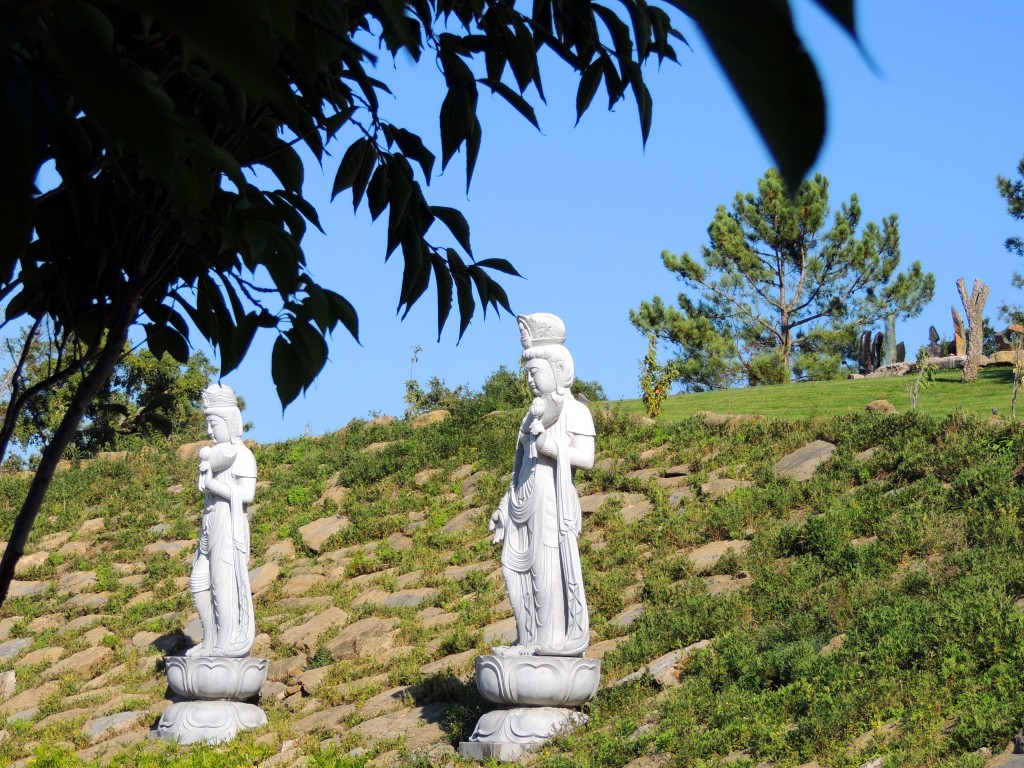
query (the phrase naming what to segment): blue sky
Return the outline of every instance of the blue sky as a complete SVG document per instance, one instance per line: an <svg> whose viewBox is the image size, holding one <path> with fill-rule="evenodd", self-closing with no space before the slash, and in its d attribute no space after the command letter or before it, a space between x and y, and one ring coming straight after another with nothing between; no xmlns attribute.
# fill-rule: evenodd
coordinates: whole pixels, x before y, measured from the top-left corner
<svg viewBox="0 0 1024 768"><path fill-rule="evenodd" d="M654 123L646 149L642 146L634 102L629 98L609 114L598 101L574 128L575 81L559 61L548 61L544 74L548 105L538 107L539 133L500 99L481 93L482 150L468 197L461 156L427 190L431 202L460 208L469 219L476 258L509 258L525 277L503 279L515 312L552 311L564 318L579 377L599 381L612 399L638 397L637 367L647 345L628 321L628 311L656 294L673 300L680 286L661 265L661 250L699 252L717 204L729 204L737 192L751 191L772 161L699 35L681 19L692 50L679 46L680 64L647 71L654 100ZM916 259L937 276L936 297L921 317L901 324L897 332L910 351L925 343L929 324L951 335L950 306L959 307L955 278L981 279L992 287L986 314L995 319L998 303L1024 299L1009 283L1012 272L1024 266L1002 248L1005 238L1024 227L1010 218L994 187L996 174L1011 175L1024 151L1024 102L1017 91L1020 31L1024 29L1024 4L1014 0L967 4L947 0L925 4L866 0L857 6L859 30L874 69L841 30L807 2L797 2L798 23L823 79L828 100L828 138L815 168L830 179L833 207L857 192L867 222L894 212L900 217L904 265ZM375 412L401 415L413 346L423 347L412 374L423 383L431 376L477 388L500 364L516 368L520 343L514 317L478 314L459 345L456 316L438 343L433 287L402 323L395 314L401 277L401 255L384 264L385 218L372 225L364 209L355 215L346 196L328 203L338 156L323 166L307 165L307 197L319 206L327 237L313 231L305 243L314 276L353 301L360 315L362 347L341 331L331 342L330 360L314 386L282 414L269 374L271 335L258 338L242 367L224 380L245 396L255 439L265 442L327 432ZM389 119L417 130L438 154L437 124L441 79L431 61L417 67L384 58L381 75L396 93L384 108Z"/></svg>

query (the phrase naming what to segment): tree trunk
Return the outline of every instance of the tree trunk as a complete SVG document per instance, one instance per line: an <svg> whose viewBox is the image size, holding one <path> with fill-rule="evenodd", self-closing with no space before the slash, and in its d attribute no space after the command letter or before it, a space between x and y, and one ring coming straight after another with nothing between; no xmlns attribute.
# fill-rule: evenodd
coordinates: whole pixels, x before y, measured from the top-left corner
<svg viewBox="0 0 1024 768"><path fill-rule="evenodd" d="M975 381L978 376L983 345L983 311L989 292L989 286L982 284L980 280L975 278L970 296L967 294L964 278L957 278L957 288L966 312L968 324L966 358L963 370L962 381L966 382Z"/></svg>
<svg viewBox="0 0 1024 768"><path fill-rule="evenodd" d="M42 452L39 464L25 499L14 522L6 548L0 561L0 607L6 599L17 562L23 554L26 542L54 474L57 464L74 435L90 403L111 375L122 352L129 328L136 314L138 300L127 302L115 324L108 333L105 345L92 368L85 376L80 387L76 391L51 441Z"/></svg>

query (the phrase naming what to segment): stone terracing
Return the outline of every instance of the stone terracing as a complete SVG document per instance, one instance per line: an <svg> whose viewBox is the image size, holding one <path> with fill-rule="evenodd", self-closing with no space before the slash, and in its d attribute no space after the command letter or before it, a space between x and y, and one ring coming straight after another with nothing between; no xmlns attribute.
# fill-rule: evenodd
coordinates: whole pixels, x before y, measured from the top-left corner
<svg viewBox="0 0 1024 768"><path fill-rule="evenodd" d="M472 697L475 656L515 640L516 628L503 588L498 546L491 546L487 523L508 478L470 458L428 466L367 484L327 452L320 468L283 463L263 479L252 521L251 585L256 597L257 650L272 661L261 702L272 723L253 740L276 751L259 768L310 766L312 754L334 748L353 758L372 754L369 766L405 760L414 752L434 766L457 765L450 722ZM64 742L84 759L131 765L133 750L174 749L148 740L149 729L169 702L160 657L189 648L202 635L187 591L199 511L193 468L200 443L182 447L180 461L168 452L166 473L155 485L164 508L143 513L89 499L68 516L67 531L53 531L32 542L8 602L0 611L0 759L27 760L36 746ZM728 492L754 483L725 476L739 474L738 466L719 466L709 459L714 451L689 451L668 443L620 457L603 455L597 472L579 475L585 540L580 544L592 597L592 644L585 655L605 660L606 683L643 679L654 683L647 705L652 711L708 640L679 647L631 643L658 614L644 594L652 586L721 601L745 599L753 580L746 570L719 568L728 552L746 564L747 539L711 541L677 537L680 519L699 518ZM380 423L345 455L352 462L391 461L404 450L397 427ZM646 582L650 552L659 548L665 557L688 562L665 583ZM596 554L639 542L616 574L628 587L609 595L603 580L615 557ZM316 472L316 494L288 478L301 470L303 479ZM841 649L842 639L821 639L823 656ZM735 418L706 416L717 432ZM636 766L659 764L650 754L632 761ZM343 446L354 430L327 439ZM676 527L660 541L666 515Z"/></svg>

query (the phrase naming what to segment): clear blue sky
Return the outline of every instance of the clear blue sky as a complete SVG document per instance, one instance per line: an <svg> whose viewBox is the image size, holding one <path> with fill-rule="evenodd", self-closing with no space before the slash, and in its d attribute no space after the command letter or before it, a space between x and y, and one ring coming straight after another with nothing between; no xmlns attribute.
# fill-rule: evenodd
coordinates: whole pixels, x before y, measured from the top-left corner
<svg viewBox="0 0 1024 768"><path fill-rule="evenodd" d="M575 83L559 62L549 60L543 73L549 106L539 108L540 134L499 99L480 95L484 142L468 198L461 156L427 190L432 203L459 207L469 218L476 258L503 257L513 262L526 279L504 279L515 312L551 311L564 318L579 377L599 381L612 399L638 397L637 366L647 346L628 321L628 310L656 294L673 300L680 287L660 263L661 250L699 252L717 204L729 204L736 193L750 191L772 161L699 35L680 21L693 49L679 48L681 67L670 63L647 74L655 102L653 128L646 149L642 146L634 102L630 98L608 114L598 101L574 128ZM903 323L897 330L910 351L925 343L929 324L951 336L950 306L959 306L955 278L981 279L992 287L986 314L994 319L1000 302L1024 300L1009 284L1011 272L1024 266L1003 249L1004 238L1024 228L1010 218L995 188L996 174L1011 175L1024 151L1024 103L1017 88L1024 2L1004 0L967 4L945 0L925 4L864 0L857 8L861 37L875 70L837 27L807 2L797 3L799 25L824 80L828 102L828 137L815 169L829 177L834 205L857 192L867 221L899 213L904 264L917 259L937 277L936 297L920 318ZM519 345L514 317L478 314L460 344L456 345L457 315L438 344L433 286L403 323L395 315L401 276L401 256L384 264L385 218L371 225L365 209L355 216L346 197L327 203L338 159L307 167L308 198L319 205L327 236L311 235L305 244L314 276L352 300L360 315L362 347L341 331L333 338L329 363L311 390L282 413L268 372L272 336L258 338L242 368L224 379L246 397L253 437L263 442L331 431L375 411L400 415L413 346L423 347L412 375L424 382L431 376L477 388L499 365L517 366ZM384 108L391 119L419 129L438 154L437 123L441 78L431 62L418 68L384 59L381 77L392 85L397 97Z"/></svg>

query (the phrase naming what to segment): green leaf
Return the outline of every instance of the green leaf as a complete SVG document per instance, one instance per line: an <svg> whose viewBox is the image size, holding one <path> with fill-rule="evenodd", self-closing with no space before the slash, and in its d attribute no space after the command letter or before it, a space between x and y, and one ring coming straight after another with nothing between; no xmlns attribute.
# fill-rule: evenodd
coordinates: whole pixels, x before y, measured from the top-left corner
<svg viewBox="0 0 1024 768"><path fill-rule="evenodd" d="M467 180L466 187L468 192L478 156L482 139L482 127L478 119L474 119L474 123L467 141Z"/></svg>
<svg viewBox="0 0 1024 768"><path fill-rule="evenodd" d="M451 275L455 284L460 316L459 339L461 339L469 325L475 309L475 304L469 275L463 262L454 249L447 249L447 257Z"/></svg>
<svg viewBox="0 0 1024 768"><path fill-rule="evenodd" d="M388 164L382 163L377 168L373 175L367 188L367 198L372 220L376 220L388 205Z"/></svg>
<svg viewBox="0 0 1024 768"><path fill-rule="evenodd" d="M367 138L362 138L352 143L346 151L336 174L331 197L332 201L340 192L353 186L356 177L363 165L365 159L370 150L372 142Z"/></svg>
<svg viewBox="0 0 1024 768"><path fill-rule="evenodd" d="M240 0L175 0L171 2L160 0L122 0L123 4L142 10L182 36L192 47L231 78L258 96L270 99L283 106L294 104L294 99L277 64L270 24L266 7L260 12L259 6Z"/></svg>
<svg viewBox="0 0 1024 768"><path fill-rule="evenodd" d="M490 258L475 262L478 266L497 270L506 274L518 277L522 277L510 262L504 259L498 258Z"/></svg>
<svg viewBox="0 0 1024 768"><path fill-rule="evenodd" d="M539 125L533 107L521 95L517 93L510 87L500 81L488 78L484 78L477 81L488 86L492 92L496 93L502 97L526 118L535 127L539 129Z"/></svg>
<svg viewBox="0 0 1024 768"><path fill-rule="evenodd" d="M373 170L377 162L377 153L375 145L371 145L368 151L364 157L361 165L357 172L352 184L353 198L353 210L357 210L367 188Z"/></svg>
<svg viewBox="0 0 1024 768"><path fill-rule="evenodd" d="M438 340L440 340L443 329L451 310L453 297L453 278L444 259L435 252L431 252L430 256L437 287L438 305Z"/></svg>
<svg viewBox="0 0 1024 768"><path fill-rule="evenodd" d="M303 377L302 389L305 391L322 369L326 362L328 354L328 348L322 334L303 318L295 317L291 326L286 333L298 355L302 365Z"/></svg>
<svg viewBox="0 0 1024 768"><path fill-rule="evenodd" d="M306 383L303 379L303 362L299 351L282 334L276 340L272 350L271 363L271 372L282 406L285 407L296 399Z"/></svg>
<svg viewBox="0 0 1024 768"><path fill-rule="evenodd" d="M189 355L187 340L177 331L165 325L144 324L143 328L147 338L147 345L152 353L159 359L166 353L170 354L173 359L182 364L187 363Z"/></svg>
<svg viewBox="0 0 1024 768"><path fill-rule="evenodd" d="M57 52L64 64L65 74L81 106L96 119L114 141L122 143L128 151L137 154L144 165L158 178L167 183L175 170L175 161L181 134L175 129L176 123L174 103L162 89L145 83L114 56L109 46L108 34L96 18L97 10L84 4L76 4L55 15L50 32Z"/></svg>
<svg viewBox="0 0 1024 768"><path fill-rule="evenodd" d="M391 128L390 135L403 153L417 162L423 170L425 178L429 184L435 157L425 146L419 136L405 129L388 126L385 130Z"/></svg>
<svg viewBox="0 0 1024 768"><path fill-rule="evenodd" d="M472 257L472 252L470 241L469 225L463 214L456 209L444 206L430 206L430 212L449 229L461 247Z"/></svg>
<svg viewBox="0 0 1024 768"><path fill-rule="evenodd" d="M221 335L220 340L221 364L221 376L226 375L237 368L244 358L253 340L260 323L259 316L255 313L249 313L241 317L230 333Z"/></svg>
<svg viewBox="0 0 1024 768"><path fill-rule="evenodd" d="M825 128L825 104L821 84L814 66L795 31L788 3L781 0L752 3L741 0L672 0L674 4L694 19L761 134L776 162L792 195L815 161L823 141ZM741 25L735 22L740 16L745 20Z"/></svg>
<svg viewBox="0 0 1024 768"><path fill-rule="evenodd" d="M581 75L576 101L577 119L577 124L592 102L603 75L603 66L601 61L597 60L588 65Z"/></svg>
<svg viewBox="0 0 1024 768"><path fill-rule="evenodd" d="M324 293L331 305L332 312L332 316L338 318L356 341L359 342L359 336L358 317L354 307L349 301L339 294L328 289L323 289Z"/></svg>

